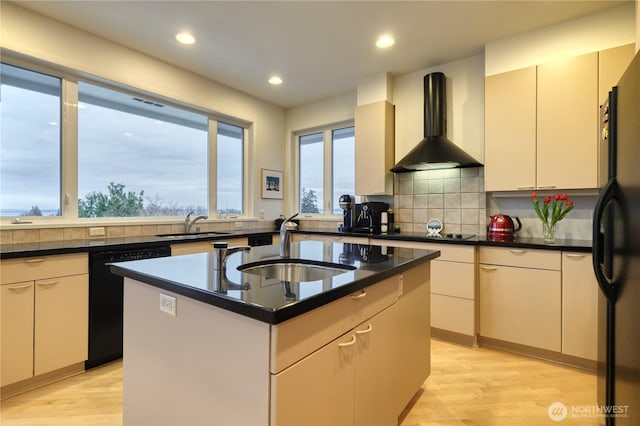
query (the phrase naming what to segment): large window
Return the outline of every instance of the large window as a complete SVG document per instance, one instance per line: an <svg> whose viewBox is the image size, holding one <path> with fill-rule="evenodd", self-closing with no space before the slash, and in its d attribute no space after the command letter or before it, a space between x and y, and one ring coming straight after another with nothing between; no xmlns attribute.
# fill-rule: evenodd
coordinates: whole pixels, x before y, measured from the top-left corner
<svg viewBox="0 0 640 426"><path fill-rule="evenodd" d="M199 215L223 214L236 216L244 213L245 128L237 125L218 121L204 113L168 104L148 96L83 81L77 82L2 63L0 78L0 166L0 216L62 216L73 218L77 209L78 217L112 217L183 216L192 211Z"/></svg>
<svg viewBox="0 0 640 426"><path fill-rule="evenodd" d="M81 82L79 88L78 129L78 188L80 217L167 216L185 215L193 210L197 214L208 214L207 177L207 158L208 118L204 116L137 97Z"/></svg>
<svg viewBox="0 0 640 426"><path fill-rule="evenodd" d="M0 77L0 216L60 216L61 210L61 80L57 78L1 63Z"/></svg>
<svg viewBox="0 0 640 426"><path fill-rule="evenodd" d="M317 132L298 135L299 161L299 213L314 214L340 214L341 210L338 203L339 195L348 194L353 195L355 190L354 163L354 126L330 128Z"/></svg>

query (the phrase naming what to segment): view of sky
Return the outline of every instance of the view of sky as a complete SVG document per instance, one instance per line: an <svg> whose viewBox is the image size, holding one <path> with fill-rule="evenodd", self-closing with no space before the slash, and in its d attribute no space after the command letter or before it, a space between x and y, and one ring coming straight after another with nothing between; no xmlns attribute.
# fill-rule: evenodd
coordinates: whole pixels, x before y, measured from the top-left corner
<svg viewBox="0 0 640 426"><path fill-rule="evenodd" d="M110 99L95 103L81 102L84 88L93 95L106 90L81 83L78 117L78 195L80 199L92 192L106 192L110 182L125 184L125 191L144 192L145 203L150 199L165 206L207 206L207 117L165 106L162 110L164 114L175 114L172 120L153 118L153 114L136 114L136 107L118 106ZM3 83L1 87L0 110L1 124L0 157L0 207L3 215L13 216L38 206L45 215L57 213L60 207L61 123L58 79L36 75L27 84L30 90ZM218 209L242 209L242 146L241 131L236 130L218 135L218 199ZM133 105L132 97L127 95L125 100ZM121 102L122 95L116 94L113 98ZM195 127L189 119L199 123Z"/></svg>

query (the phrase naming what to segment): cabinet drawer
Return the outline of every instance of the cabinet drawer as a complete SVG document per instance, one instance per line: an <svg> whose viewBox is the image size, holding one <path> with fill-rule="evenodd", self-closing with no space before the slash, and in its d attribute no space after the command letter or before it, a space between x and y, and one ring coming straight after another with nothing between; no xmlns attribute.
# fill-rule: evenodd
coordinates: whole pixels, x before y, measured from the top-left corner
<svg viewBox="0 0 640 426"><path fill-rule="evenodd" d="M475 302L471 300L436 294L431 294L431 326L437 328L462 334L471 336L475 335Z"/></svg>
<svg viewBox="0 0 640 426"><path fill-rule="evenodd" d="M431 265L431 293L434 294L448 295L468 299L475 299L475 264L443 261L433 261Z"/></svg>
<svg viewBox="0 0 640 426"><path fill-rule="evenodd" d="M480 247L479 262L482 264L489 264L510 266L530 268L554 270L560 271L561 259L561 253L558 251L553 251L530 249L514 249L487 247Z"/></svg>
<svg viewBox="0 0 640 426"><path fill-rule="evenodd" d="M391 246L407 248L412 248L441 251L441 255L436 260L475 263L475 246L466 246L442 243L443 244L437 243L438 244L410 241L385 240L379 239L372 239L370 244L385 246Z"/></svg>
<svg viewBox="0 0 640 426"><path fill-rule="evenodd" d="M23 258L2 260L0 264L2 271L1 283L4 284L25 281L30 281L55 277L67 276L88 273L88 257L86 253L76 253L61 255Z"/></svg>
<svg viewBox="0 0 640 426"><path fill-rule="evenodd" d="M271 373L275 374L334 339L396 302L399 294L399 276L394 276L350 295L272 327L271 341Z"/></svg>
<svg viewBox="0 0 640 426"><path fill-rule="evenodd" d="M479 276L479 306L480 312L479 323L480 335L509 342L560 352L561 348L561 277L559 271L519 268L500 266L481 266Z"/></svg>

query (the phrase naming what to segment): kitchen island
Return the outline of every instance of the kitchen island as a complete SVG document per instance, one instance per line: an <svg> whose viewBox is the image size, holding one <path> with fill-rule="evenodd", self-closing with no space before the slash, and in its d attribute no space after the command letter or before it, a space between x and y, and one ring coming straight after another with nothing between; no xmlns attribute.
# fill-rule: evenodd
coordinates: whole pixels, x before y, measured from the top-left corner
<svg viewBox="0 0 640 426"><path fill-rule="evenodd" d="M312 241L291 244L291 258L317 262L331 262L347 268L336 275L313 281L284 281L238 271L237 266L279 259L277 246L266 246L229 255L226 277L231 285L221 289L214 276L214 252L120 263L112 266L113 272L125 276L123 398L123 424L236 424L241 425L328 424L397 424L397 417L429 374L429 262L440 254L436 251Z"/></svg>

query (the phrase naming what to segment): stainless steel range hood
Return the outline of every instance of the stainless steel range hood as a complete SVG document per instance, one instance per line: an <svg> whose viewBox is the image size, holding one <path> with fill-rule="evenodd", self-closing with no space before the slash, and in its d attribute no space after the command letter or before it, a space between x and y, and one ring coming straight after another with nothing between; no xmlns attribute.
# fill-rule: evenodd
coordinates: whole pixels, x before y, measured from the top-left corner
<svg viewBox="0 0 640 426"><path fill-rule="evenodd" d="M475 167L481 167L480 163L446 137L446 78L443 73L437 72L424 75L424 139L417 144L407 155L392 168L390 172L399 173L410 172L422 170Z"/></svg>

